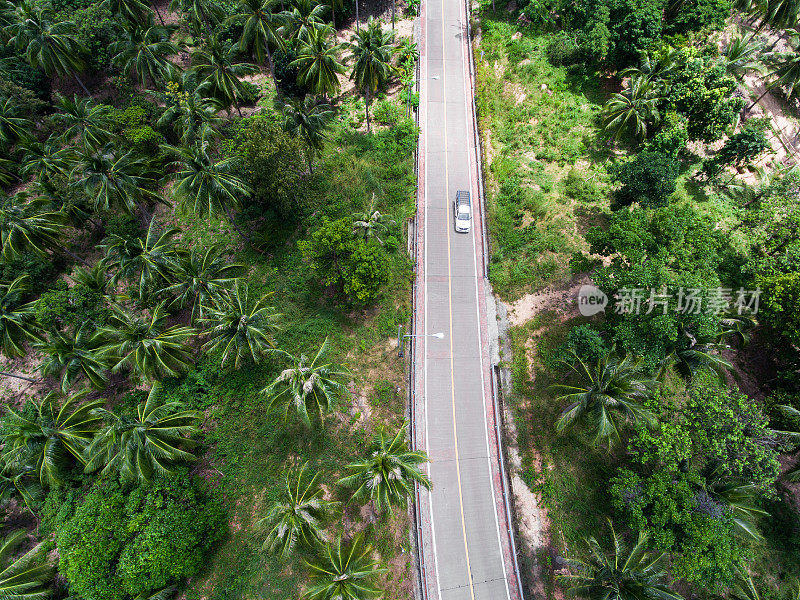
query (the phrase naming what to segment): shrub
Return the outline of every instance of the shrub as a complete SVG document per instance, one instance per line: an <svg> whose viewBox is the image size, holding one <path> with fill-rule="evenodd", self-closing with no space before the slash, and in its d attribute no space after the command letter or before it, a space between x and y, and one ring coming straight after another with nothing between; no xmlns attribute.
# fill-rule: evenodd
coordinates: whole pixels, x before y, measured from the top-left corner
<svg viewBox="0 0 800 600"><path fill-rule="evenodd" d="M570 329L564 347L568 352L573 353L591 368L607 351L605 344L598 331L593 328L589 325L580 325Z"/></svg>
<svg viewBox="0 0 800 600"><path fill-rule="evenodd" d="M344 280L344 292L351 301L360 304L369 304L375 300L382 287L389 282L389 260L385 251L374 239L366 243L360 242L351 256Z"/></svg>
<svg viewBox="0 0 800 600"><path fill-rule="evenodd" d="M402 116L403 118L404 111L403 107L398 104L385 99L378 102L373 110L373 116L376 121L383 124L392 125L396 123Z"/></svg>
<svg viewBox="0 0 800 600"><path fill-rule="evenodd" d="M564 191L567 196L579 202L586 203L590 203L602 200L604 195L602 191L595 181L594 175L587 177L587 174L578 170L573 167L568 173L563 182Z"/></svg>
<svg viewBox="0 0 800 600"><path fill-rule="evenodd" d="M33 101L38 104L50 99L50 80L41 70L35 69L29 65L13 52L13 45L0 45L0 95L16 97L32 110L38 110L40 106L32 106L26 102L28 93Z"/></svg>
<svg viewBox="0 0 800 600"><path fill-rule="evenodd" d="M582 58L582 51L577 39L574 34L563 31L555 34L550 37L546 48L546 54L549 62L556 66L568 66L580 62Z"/></svg>
<svg viewBox="0 0 800 600"><path fill-rule="evenodd" d="M102 480L96 483L81 502L74 514L57 533L56 538L59 551L59 570L69 582L71 593L97 600L122 600L165 587L197 574L206 562L206 555L222 537L224 530L224 515L219 503L211 498L201 489L197 480L184 473L157 480L151 484L125 489L113 480Z"/></svg>
<svg viewBox="0 0 800 600"><path fill-rule="evenodd" d="M27 276L27 282L32 293L37 294L45 290L63 269L65 265L63 259L59 257L47 258L31 253L27 253L17 259L0 265L0 281L11 281L21 276Z"/></svg>
<svg viewBox="0 0 800 600"><path fill-rule="evenodd" d="M703 169L709 177L716 176L726 166L732 166L739 167L752 161L765 151L771 148L770 144L766 136L766 131L769 125L768 119L764 118L748 120L739 132L731 136L725 143L714 158L705 162Z"/></svg>
<svg viewBox="0 0 800 600"><path fill-rule="evenodd" d="M618 69L637 63L641 53L661 37L663 0L577 0L563 5L563 17L565 29L577 32L579 44L586 60L597 61L606 61Z"/></svg>
<svg viewBox="0 0 800 600"><path fill-rule="evenodd" d="M688 123L687 118L674 112L669 112L665 117L659 130L644 146L644 150L662 153L676 159L681 150L685 149L689 138L687 127Z"/></svg>
<svg viewBox="0 0 800 600"><path fill-rule="evenodd" d="M334 286L351 301L360 304L368 304L376 298L380 290L389 280L389 257L377 241L371 239L366 241L353 235L353 218L346 217L333 221L324 218L322 225L312 233L311 240L299 242L298 245L305 259L311 262L312 269L325 285Z"/></svg>
<svg viewBox="0 0 800 600"><path fill-rule="evenodd" d="M727 19L731 15L732 5L730 0L689 0L677 4L678 9L666 11L664 23L664 34L669 35L684 34L704 30L719 30L723 28Z"/></svg>
<svg viewBox="0 0 800 600"><path fill-rule="evenodd" d="M286 45L285 49L280 49L272 54L274 69L276 86L281 93L294 97L303 97L309 90L298 83L298 79L299 71L297 67L291 66L292 61L296 59L296 54L290 45Z"/></svg>
<svg viewBox="0 0 800 600"><path fill-rule="evenodd" d="M102 3L86 2L86 7L76 10L72 18L78 29L79 34L78 39L87 50L88 61L91 69L98 72L106 69L110 66L112 57L109 49L112 43L118 40L120 29L106 5Z"/></svg>
<svg viewBox="0 0 800 600"><path fill-rule="evenodd" d="M737 84L735 78L726 74L724 65L712 56L701 55L696 48L684 48L675 59L679 67L671 74L671 85L661 107L664 112L673 111L686 117L688 121L687 131L690 140L699 140L709 143L719 140L736 121L741 110L746 104L745 99L736 94Z"/></svg>
<svg viewBox="0 0 800 600"><path fill-rule="evenodd" d="M628 206L633 203L638 203L645 207L653 208L666 206L670 195L675 191L677 177L679 173L679 163L669 155L654 151L644 151L636 155L632 160L612 166L611 173L622 186L614 194L613 209Z"/></svg>
<svg viewBox="0 0 800 600"><path fill-rule="evenodd" d="M304 154L304 142L298 137L291 137L283 129L273 114L258 114L239 121L233 141L233 151L242 158L242 174L253 189L254 193L252 201L262 209L272 209L283 217L297 216L297 191L302 175L306 169Z"/></svg>
<svg viewBox="0 0 800 600"><path fill-rule="evenodd" d="M160 151L160 145L165 143L165 139L163 135L157 132L149 125L139 125L124 130L123 135L125 139L129 142L132 148L142 155L148 156L156 158Z"/></svg>
<svg viewBox="0 0 800 600"><path fill-rule="evenodd" d="M107 235L117 235L124 238L131 238L140 237L143 233L141 222L134 217L126 214L114 214L104 219L105 231Z"/></svg>
<svg viewBox="0 0 800 600"><path fill-rule="evenodd" d="M569 263L570 269L573 274L588 273L601 265L602 261L598 259L593 259L581 252L573 252L570 258Z"/></svg>
<svg viewBox="0 0 800 600"><path fill-rule="evenodd" d="M35 307L36 318L43 327L49 330L62 330L68 328L76 329L87 322L96 328L104 326L109 310L102 295L81 284L77 284L70 288L66 281L59 279L55 284L53 289L41 295Z"/></svg>
<svg viewBox="0 0 800 600"><path fill-rule="evenodd" d="M242 81L242 92L240 93L239 100L245 104L255 104L261 97L263 95L261 89L258 85L248 81Z"/></svg>
<svg viewBox="0 0 800 600"><path fill-rule="evenodd" d="M702 491L702 479L694 473L674 472L661 468L641 476L627 469L621 469L611 482L612 504L632 529L648 532L655 549L671 552L673 556L672 565L676 575L719 592L732 582L734 566L742 556L742 549L734 537L732 518L729 512Z"/></svg>

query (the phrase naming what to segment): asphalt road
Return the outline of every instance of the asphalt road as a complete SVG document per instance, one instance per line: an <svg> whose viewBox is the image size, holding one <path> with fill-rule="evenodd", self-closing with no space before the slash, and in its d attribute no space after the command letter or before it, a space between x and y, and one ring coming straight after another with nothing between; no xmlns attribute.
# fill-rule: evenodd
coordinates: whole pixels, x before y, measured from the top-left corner
<svg viewBox="0 0 800 600"><path fill-rule="evenodd" d="M472 85L469 79L464 0L426 0L423 15L421 119L424 185L423 244L423 270L424 320L426 333L444 332L444 338L425 337L422 344L425 415L425 445L431 461L428 469L434 486L425 509L430 519L436 589L428 589L432 600L502 600L510 598L494 496L485 400L488 362L481 357L486 350L482 336L479 286L480 234L474 222L470 234L455 233L452 203L458 189L471 190L473 206L477 200L475 159L470 151L472 118Z"/></svg>

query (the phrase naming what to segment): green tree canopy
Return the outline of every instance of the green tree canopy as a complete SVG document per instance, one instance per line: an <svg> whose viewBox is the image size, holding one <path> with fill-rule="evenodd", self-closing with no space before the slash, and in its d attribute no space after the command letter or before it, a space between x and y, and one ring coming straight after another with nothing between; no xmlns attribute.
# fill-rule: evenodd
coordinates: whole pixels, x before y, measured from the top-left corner
<svg viewBox="0 0 800 600"><path fill-rule="evenodd" d="M56 535L59 552L59 571L68 580L72 593L97 600L128 600L144 597L171 584L180 584L185 578L195 576L207 563L208 554L225 533L224 513L219 503L210 497L197 480L182 472L176 475L157 479L152 483L134 487L121 485L112 479L100 479L89 491Z"/></svg>

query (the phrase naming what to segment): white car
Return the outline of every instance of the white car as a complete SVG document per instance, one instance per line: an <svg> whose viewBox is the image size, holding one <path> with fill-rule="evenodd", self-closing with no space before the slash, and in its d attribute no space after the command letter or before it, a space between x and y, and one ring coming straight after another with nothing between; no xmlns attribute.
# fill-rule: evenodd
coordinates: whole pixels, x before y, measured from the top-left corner
<svg viewBox="0 0 800 600"><path fill-rule="evenodd" d="M470 231L471 223L471 207L470 192L465 190L458 190L453 204L455 227L455 231L465 233Z"/></svg>

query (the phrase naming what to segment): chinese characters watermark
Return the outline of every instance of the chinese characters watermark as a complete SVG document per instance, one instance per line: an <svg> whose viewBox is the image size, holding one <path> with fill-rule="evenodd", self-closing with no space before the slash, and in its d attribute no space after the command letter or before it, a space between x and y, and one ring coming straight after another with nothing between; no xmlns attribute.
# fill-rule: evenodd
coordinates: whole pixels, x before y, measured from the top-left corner
<svg viewBox="0 0 800 600"><path fill-rule="evenodd" d="M618 314L666 314L670 312L685 314L710 314L717 315L733 312L739 315L755 315L758 311L761 289L752 290L725 288L720 287L707 289L679 287L675 292L664 287L660 289L650 288L620 288L614 296L613 311ZM584 312L579 293L579 308L586 317L599 311L598 309L587 316Z"/></svg>

